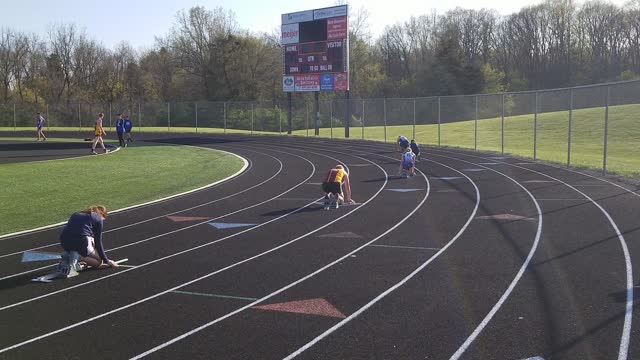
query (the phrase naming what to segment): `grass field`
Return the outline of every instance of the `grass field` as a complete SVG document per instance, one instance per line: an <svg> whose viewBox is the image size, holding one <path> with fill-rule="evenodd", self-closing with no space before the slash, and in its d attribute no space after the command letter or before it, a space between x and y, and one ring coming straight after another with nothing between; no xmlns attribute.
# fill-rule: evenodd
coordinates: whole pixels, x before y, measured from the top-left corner
<svg viewBox="0 0 640 360"><path fill-rule="evenodd" d="M161 198L203 186L233 174L243 167L243 162L235 156L221 152L191 147L147 144L137 143L131 146L107 156L96 156L73 160L38 163L10 164L0 165L0 188L12 190L0 192L0 235L63 221L71 214L91 204L103 204L112 210ZM50 141L67 141L54 138Z"/></svg>
<svg viewBox="0 0 640 360"><path fill-rule="evenodd" d="M640 177L640 105L610 106L609 114L607 169L609 173L630 177ZM592 170L601 170L603 165L605 109L601 108L574 110L572 122L571 165ZM567 164L569 111L538 114L536 159L561 164ZM508 154L529 158L534 158L534 114L505 117L504 152ZM474 149L475 145L475 121L462 121L440 125L440 145L444 146ZM478 120L477 149L483 151L498 152L502 151L500 118ZM382 126L364 127L351 127L351 138L378 141L385 141L385 130ZM419 144L438 145L438 126L434 124L416 126L414 135ZM386 128L386 142L394 142L398 135L413 136L413 125L393 125ZM344 128L321 128L320 137L344 138ZM149 133L167 132L167 127L145 127L134 131ZM224 129L199 128L197 133L208 134L222 134ZM170 128L171 133L196 133L196 128ZM313 129L293 131L294 136L313 136ZM388 119L389 124L411 124L412 119ZM248 134L250 131L227 129L227 134ZM253 131L257 135L278 135L278 133ZM50 131L65 130L76 130L69 128L51 128ZM32 131L34 128L19 128L23 131ZM13 131L10 127L3 131Z"/></svg>

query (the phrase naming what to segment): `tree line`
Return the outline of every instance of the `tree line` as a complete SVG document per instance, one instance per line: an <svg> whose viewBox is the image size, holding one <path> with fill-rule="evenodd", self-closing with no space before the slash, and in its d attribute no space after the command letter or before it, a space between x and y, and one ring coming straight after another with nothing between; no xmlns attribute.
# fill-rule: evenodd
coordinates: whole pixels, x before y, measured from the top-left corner
<svg viewBox="0 0 640 360"><path fill-rule="evenodd" d="M387 27L375 40L370 33L367 9L350 10L350 77L352 97L415 97L542 89L639 78L640 70L640 0L620 6L599 0L578 4L571 0L548 0L542 4L524 7L516 13L502 16L492 9L473 10L457 8L443 14L427 13ZM281 88L282 54L278 30L256 33L239 27L233 12L222 8L208 9L199 6L178 12L168 33L157 37L155 44L147 50L137 52L125 41L110 50L72 24L51 25L46 35L30 34L11 28L0 28L0 102L54 104L78 102L107 103L254 100L276 103L286 98ZM342 94L323 94L324 98Z"/></svg>

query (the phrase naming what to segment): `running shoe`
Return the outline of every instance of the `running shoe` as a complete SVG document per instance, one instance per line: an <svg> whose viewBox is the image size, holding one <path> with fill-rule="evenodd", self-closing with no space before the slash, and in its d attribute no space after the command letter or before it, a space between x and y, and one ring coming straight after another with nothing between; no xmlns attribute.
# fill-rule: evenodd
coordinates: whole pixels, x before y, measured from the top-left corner
<svg viewBox="0 0 640 360"><path fill-rule="evenodd" d="M330 206L330 200L328 195L325 195L324 202L324 210L329 210Z"/></svg>

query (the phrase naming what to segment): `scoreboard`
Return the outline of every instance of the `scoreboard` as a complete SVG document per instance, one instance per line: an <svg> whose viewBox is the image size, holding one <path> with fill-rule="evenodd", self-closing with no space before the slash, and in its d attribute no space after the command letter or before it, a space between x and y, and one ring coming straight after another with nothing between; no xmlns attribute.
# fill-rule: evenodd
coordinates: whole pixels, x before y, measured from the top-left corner
<svg viewBox="0 0 640 360"><path fill-rule="evenodd" d="M281 39L283 59L283 91L288 92L325 91L345 91L349 89L348 74L349 70L348 45L348 5L299 12L282 15L282 35Z"/></svg>

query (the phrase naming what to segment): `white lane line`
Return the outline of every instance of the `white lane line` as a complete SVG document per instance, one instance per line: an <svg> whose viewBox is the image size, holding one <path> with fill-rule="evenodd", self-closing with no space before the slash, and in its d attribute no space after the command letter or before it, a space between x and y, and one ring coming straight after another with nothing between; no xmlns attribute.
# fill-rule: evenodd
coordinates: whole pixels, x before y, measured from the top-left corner
<svg viewBox="0 0 640 360"><path fill-rule="evenodd" d="M319 269L271 293L257 300L198 327L142 353L131 358L130 360L140 359L194 334L243 311L248 309L274 296L279 294L296 285L339 263L359 251L386 235L402 224L414 214L424 203L428 199L430 187L429 181L425 174L418 170L420 172L427 183L427 191L421 202L403 219L395 225L384 232L374 239ZM385 186L389 176L385 171ZM378 164L374 164L377 166L384 171Z"/></svg>
<svg viewBox="0 0 640 360"><path fill-rule="evenodd" d="M241 156L224 150L184 145L179 145L182 146L191 147L213 151L222 152L236 157L242 160L243 164L242 168L237 172L228 177L203 186L195 189L147 202L109 211L110 214L113 214L150 205L162 202L206 189L227 181L243 173L249 166L247 159ZM19 235L46 230L67 224L66 221L35 228L8 234L0 236L0 242L14 238Z"/></svg>
<svg viewBox="0 0 640 360"><path fill-rule="evenodd" d="M1 353L14 349L85 324L145 302L176 290L217 274L275 251L291 244L299 240L315 233L354 213L376 198L382 191L388 182L388 175L380 165L375 164L385 175L385 182L372 197L362 204L363 206L356 208L352 211L339 217L332 221L284 244L278 246L215 271L172 288L115 309L105 312L100 315L90 318L24 341L0 350ZM179 253L174 254L165 258L172 257L176 255L194 250L255 229L306 208L313 204L308 204L293 211L271 220L264 223L210 243L198 246ZM123 271L84 283L86 284L124 273L134 269L129 269ZM312 165L314 170L310 176L288 191L300 186L311 177L315 174L315 166ZM162 260L162 258L137 266L142 267ZM307 151L307 152L331 158L323 154ZM83 285L79 284L65 289L69 289ZM360 158L365 161L369 161L368 159ZM65 291L64 289L53 293ZM14 304L9 307L13 307L18 304ZM25 302L31 301L38 298L36 298Z"/></svg>
<svg viewBox="0 0 640 360"><path fill-rule="evenodd" d="M87 155L71 157L45 160L25 161L26 162L10 163L13 164L26 164L43 163L48 162L61 161L79 159L93 157L97 156L92 154L87 154ZM122 149L118 146L108 144L104 146L108 147L115 148L115 150L111 150L107 153L102 153L97 155L108 155L116 152ZM91 147L87 147L88 150ZM62 149L60 150L64 150L66 149Z"/></svg>
<svg viewBox="0 0 640 360"><path fill-rule="evenodd" d="M213 220L219 219L256 207L269 202L276 198L284 195L303 185L309 179L315 175L316 171L315 165L305 158L294 154L289 154L305 160L310 163L312 167L312 171L310 175L299 183L288 190L276 196L261 202L221 216L213 219L209 219L189 226L154 236L135 242L108 250L113 251L135 245L155 239L183 231L200 225L207 224ZM299 211L315 203L309 203L281 216L256 226L220 239L207 243L145 263L138 266L140 268L185 253L189 252L202 247L211 245L229 238L260 227ZM0 307L0 311L53 295L109 278L109 277L123 274L133 269L126 270L88 281L42 295L6 306ZM36 271L31 269L29 272Z"/></svg>
<svg viewBox="0 0 640 360"><path fill-rule="evenodd" d="M461 172L459 172L469 180L474 187L476 192L476 203L474 208L467 221L455 236L443 247L435 254L406 277L382 293L350 315L321 334L294 352L285 357L284 360L292 359L308 349L312 346L343 326L347 323L355 318L392 292L407 282L443 253L462 235L474 218L480 203L480 192L473 180ZM425 160L433 162L457 171L450 167L441 163L431 160ZM417 211L417 207L412 213Z"/></svg>
<svg viewBox="0 0 640 360"><path fill-rule="evenodd" d="M627 296L625 307L625 315L619 350L618 360L627 360L632 322L633 304L634 293L632 265L629 251L625 240L617 225L610 215L601 205L586 194L575 187L559 179L538 171L511 164L504 163L518 168L527 170L557 181L563 184L577 192L593 203L605 216L616 233L622 249L625 260ZM467 155L476 158L485 159L479 156ZM447 153L453 153L448 151L441 151Z"/></svg>
<svg viewBox="0 0 640 360"><path fill-rule="evenodd" d="M372 247L390 248L407 249L426 250L433 250L437 251L442 249L441 248L423 247L402 246L391 245L377 244L373 244L369 246Z"/></svg>
<svg viewBox="0 0 640 360"><path fill-rule="evenodd" d="M538 224L534 241L527 257L514 278L498 301L472 333L451 357L450 359L459 359L477 337L488 324L511 294L513 290L520 280L534 255L539 245L543 221L541 208L534 195L523 185L513 178L495 169L487 168L492 171L502 175L523 189L529 196L533 202L538 213ZM434 155L470 164L475 164L475 163L457 158L443 155L434 154Z"/></svg>

